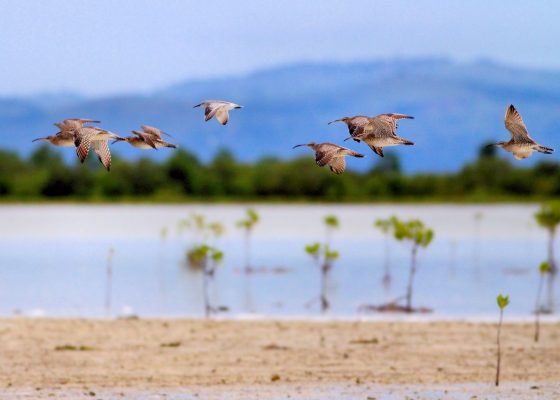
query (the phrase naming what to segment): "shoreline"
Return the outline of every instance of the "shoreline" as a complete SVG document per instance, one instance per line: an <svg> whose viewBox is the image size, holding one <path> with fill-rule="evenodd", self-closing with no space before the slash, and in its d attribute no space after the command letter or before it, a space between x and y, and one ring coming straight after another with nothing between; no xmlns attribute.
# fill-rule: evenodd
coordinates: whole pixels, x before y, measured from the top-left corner
<svg viewBox="0 0 560 400"><path fill-rule="evenodd" d="M328 323L344 322L351 323L401 323L422 324L442 322L451 322L473 324L498 324L498 315L447 315L428 313L411 314L403 313L380 313L373 315L307 315L303 314L273 315L251 313L249 314L221 315L214 315L209 318L199 315L135 315L120 315L108 317L102 316L51 315L45 314L38 315L26 314L0 316L0 320L40 320L63 321L74 320L107 322L129 320L156 321L184 321L249 322L295 322ZM535 315L506 315L503 323L523 325L533 325L535 321ZM540 314L540 324L560 324L560 314L548 315Z"/></svg>

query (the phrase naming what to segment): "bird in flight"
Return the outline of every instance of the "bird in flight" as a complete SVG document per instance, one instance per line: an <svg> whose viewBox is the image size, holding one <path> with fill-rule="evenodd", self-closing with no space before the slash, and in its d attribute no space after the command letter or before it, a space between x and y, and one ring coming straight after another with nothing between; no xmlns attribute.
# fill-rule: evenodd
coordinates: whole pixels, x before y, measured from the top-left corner
<svg viewBox="0 0 560 400"><path fill-rule="evenodd" d="M413 145L415 143L400 137L396 133L398 120L403 119L414 119L414 117L402 114L390 113L377 115L373 117L362 116L346 117L333 121L329 122L329 124L336 122L344 122L347 126L351 136L345 140L352 139L358 142L362 141L368 145L375 153L382 157L384 156L383 149L384 147L400 145Z"/></svg>
<svg viewBox="0 0 560 400"><path fill-rule="evenodd" d="M508 141L501 141L497 143L488 145L502 148L506 151L512 153L515 159L520 160L530 157L534 151L536 151L547 154L551 154L554 150L554 149L540 145L531 138L521 116L513 105L509 105L506 109L505 115L504 117L506 129L510 132L512 138Z"/></svg>
<svg viewBox="0 0 560 400"><path fill-rule="evenodd" d="M134 147L141 149L158 149L164 147L172 148L176 148L176 145L165 141L161 139L162 134L164 135L171 136L157 128L151 126L145 125L141 125L142 131L138 131L134 130L132 132L136 135L123 138L116 139L113 143L120 141L125 141Z"/></svg>
<svg viewBox="0 0 560 400"><path fill-rule="evenodd" d="M194 106L193 108L203 106L205 109L205 121L207 121L214 117L223 125L227 125L229 118L229 111L233 109L238 109L243 107L239 105L231 102L229 102L218 100L206 100L199 104Z"/></svg>
<svg viewBox="0 0 560 400"><path fill-rule="evenodd" d="M312 143L305 144L300 144L293 147L294 148L306 146L312 149L315 153L315 160L318 166L323 167L328 164L330 170L336 174L342 174L345 170L346 165L345 160L345 156L351 156L360 158L364 157L364 155L347 148L330 143Z"/></svg>
<svg viewBox="0 0 560 400"><path fill-rule="evenodd" d="M108 140L114 139L119 140L125 139L111 132L95 127L87 126L83 126L76 130L74 136L74 143L76 147L76 152L79 159L83 163L91 148L93 148L98 157L99 161L103 164L105 168L109 171L111 166L111 154L108 145Z"/></svg>
<svg viewBox="0 0 560 400"><path fill-rule="evenodd" d="M101 122L97 120L72 118L73 119L66 119L61 122L54 123L55 126L59 128L59 132L54 135L34 139L32 142L42 140L47 141L56 146L63 147L75 147L74 138L75 132L82 127L87 123L97 123Z"/></svg>

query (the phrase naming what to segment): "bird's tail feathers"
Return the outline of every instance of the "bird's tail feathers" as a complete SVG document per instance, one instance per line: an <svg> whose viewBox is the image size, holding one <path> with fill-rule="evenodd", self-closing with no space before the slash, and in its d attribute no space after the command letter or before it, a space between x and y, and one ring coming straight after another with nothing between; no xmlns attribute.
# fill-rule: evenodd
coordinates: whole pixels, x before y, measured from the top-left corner
<svg viewBox="0 0 560 400"><path fill-rule="evenodd" d="M555 149L547 147L539 145L537 148L537 151L543 153L547 154L551 154L555 151L553 150Z"/></svg>
<svg viewBox="0 0 560 400"><path fill-rule="evenodd" d="M401 144L406 145L414 145L415 143L406 139L402 139L401 137Z"/></svg>

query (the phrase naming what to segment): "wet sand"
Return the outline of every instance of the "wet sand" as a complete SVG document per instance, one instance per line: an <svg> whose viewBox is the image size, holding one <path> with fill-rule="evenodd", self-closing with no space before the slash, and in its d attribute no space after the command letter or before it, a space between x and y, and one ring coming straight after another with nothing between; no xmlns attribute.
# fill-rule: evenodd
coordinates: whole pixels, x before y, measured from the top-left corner
<svg viewBox="0 0 560 400"><path fill-rule="evenodd" d="M533 343L533 324L504 324L503 332L502 392L496 392L492 385L495 372L495 340L496 328L494 324L460 322L242 321L166 320L138 320L18 319L0 319L0 383L2 398L82 397L122 398L165 398L190 399L197 394L203 398L327 398L350 399L408 394L415 398L439 398L446 389L449 399L453 393L491 396L507 391L509 398L560 398L560 323L549 323L542 326L540 343Z"/></svg>

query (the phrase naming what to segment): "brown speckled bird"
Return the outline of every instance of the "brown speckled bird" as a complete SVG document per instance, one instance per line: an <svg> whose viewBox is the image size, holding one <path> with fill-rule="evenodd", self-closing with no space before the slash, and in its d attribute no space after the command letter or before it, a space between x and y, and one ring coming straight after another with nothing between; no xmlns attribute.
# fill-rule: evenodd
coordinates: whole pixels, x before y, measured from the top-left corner
<svg viewBox="0 0 560 400"><path fill-rule="evenodd" d="M47 141L56 146L63 147L74 147L75 145L74 140L75 132L82 127L85 123L97 123L101 122L97 120L72 118L73 119L66 119L61 122L54 123L55 126L59 128L59 132L54 135L34 139L32 142L42 140Z"/></svg>
<svg viewBox="0 0 560 400"><path fill-rule="evenodd" d="M312 143L305 144L300 144L293 147L294 148L305 146L309 147L315 151L315 160L318 166L322 167L328 165L331 171L337 174L342 174L345 170L346 165L345 160L345 156L351 156L361 158L363 155L352 150L332 143Z"/></svg>
<svg viewBox="0 0 560 400"><path fill-rule="evenodd" d="M520 115L513 105L509 105L506 109L505 115L504 117L506 129L510 132L512 138L508 141L502 141L488 146L499 146L508 152L512 153L515 159L519 160L527 158L532 155L533 151L537 151L546 154L551 154L555 149L539 145L529 135L528 131Z"/></svg>
<svg viewBox="0 0 560 400"><path fill-rule="evenodd" d="M169 136L171 136L157 128L146 125L142 125L142 132L134 130L132 132L137 136L133 136L122 138L116 139L115 142L120 141L126 141L131 145L136 148L143 149L158 149L163 147L172 148L176 148L176 145L165 141L161 139L162 134Z"/></svg>
<svg viewBox="0 0 560 400"><path fill-rule="evenodd" d="M382 157L384 156L383 152L383 148L388 146L405 145L414 145L414 143L406 139L400 137L396 135L397 125L397 121L401 119L414 119L414 117L402 114L390 113L378 115L373 117L360 116L350 117L345 117L328 123L330 124L334 122L343 122L347 124L349 132L351 136L344 140L352 139L358 142L363 141L377 154Z"/></svg>

